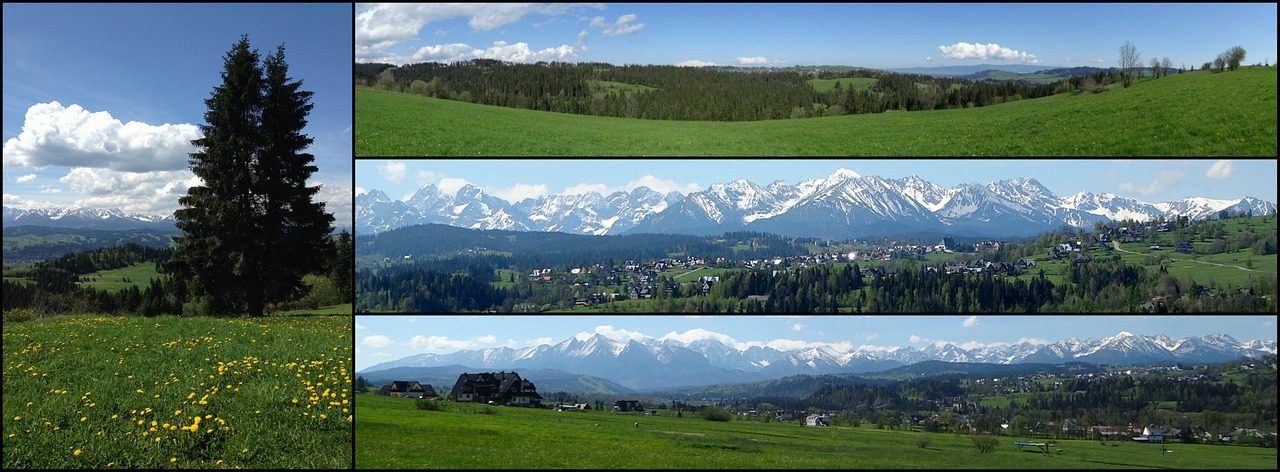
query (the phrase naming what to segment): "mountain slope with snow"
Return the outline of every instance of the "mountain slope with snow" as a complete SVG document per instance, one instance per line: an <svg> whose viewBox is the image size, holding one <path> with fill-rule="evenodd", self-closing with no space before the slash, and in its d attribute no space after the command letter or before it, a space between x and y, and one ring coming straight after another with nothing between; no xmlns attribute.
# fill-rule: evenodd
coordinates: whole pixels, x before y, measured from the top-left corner
<svg viewBox="0 0 1280 472"><path fill-rule="evenodd" d="M1273 340L1240 342L1224 334L1174 339L1161 335L1150 336L1121 332L1116 335L1098 339L1079 340L1073 338L1043 345L1023 344L986 346L967 349L951 344L929 345L919 349L908 347L889 349L852 349L819 343L792 350L781 350L764 346L734 346L723 336L706 336L686 341L669 338L620 340L597 334L581 339L571 337L554 345L546 344L518 349L505 347L460 351L448 354L420 354L372 366L361 372L370 372L403 367L433 367L456 365L487 370L545 368L604 378L636 390L649 390L765 380L800 374L860 373L880 371L925 361L936 361L997 364L1082 362L1119 365L1157 363L1216 363L1277 353L1277 343Z"/></svg>
<svg viewBox="0 0 1280 472"><path fill-rule="evenodd" d="M1221 212L1275 214L1276 204L1249 197L1231 200L1190 197L1171 202L1150 203L1110 194L1083 192L1061 198L1031 177L959 185L947 189L914 176L898 179L865 176L843 167L824 178L806 180L793 185L781 180L765 186L741 179L684 195L674 192L665 195L645 187L609 194L548 195L511 204L469 185L450 195L429 184L405 201L394 201L376 189L356 196L356 232L367 234L423 223L436 223L476 229L501 229L521 231L549 231L593 235L645 233L713 235L742 230L769 232L787 236L837 239L919 232L943 233L958 236L997 237L1030 236L1064 226L1088 228L1096 222L1117 219L1146 220L1184 216L1194 219L1214 218Z"/></svg>

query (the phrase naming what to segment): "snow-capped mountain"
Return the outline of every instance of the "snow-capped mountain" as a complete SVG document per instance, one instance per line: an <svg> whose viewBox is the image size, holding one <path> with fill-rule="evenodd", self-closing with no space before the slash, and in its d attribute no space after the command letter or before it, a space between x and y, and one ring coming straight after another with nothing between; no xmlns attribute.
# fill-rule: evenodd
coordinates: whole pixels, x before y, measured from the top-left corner
<svg viewBox="0 0 1280 472"><path fill-rule="evenodd" d="M175 219L170 215L160 216L135 213L126 213L119 209L99 209L70 206L39 209L20 209L3 206L3 226L29 225L62 228L81 229L114 230L141 229L174 230Z"/></svg>
<svg viewBox="0 0 1280 472"><path fill-rule="evenodd" d="M420 354L372 366L362 372L372 372L401 367L432 367L459 365L477 369L550 368L577 374L601 377L635 390L644 390L765 380L800 374L857 373L879 371L930 360L999 364L1084 362L1097 364L1194 363L1219 363L1242 358L1256 358L1277 352L1276 340L1239 342L1225 334L1173 339L1163 335L1150 336L1121 332L1113 336L1083 341L1073 338L1046 345L1022 344L986 346L968 349L953 344L929 345L919 349L908 347L869 350L841 349L835 345L816 344L793 350L783 350L757 345L742 348L708 337L687 342L669 338L617 340L598 334L582 339L571 337L559 343L515 349L505 347L463 351L447 354Z"/></svg>
<svg viewBox="0 0 1280 472"><path fill-rule="evenodd" d="M1145 220L1183 216L1198 219L1213 217L1223 211L1261 215L1276 213L1276 204L1249 197L1227 200L1193 197L1171 202L1149 203L1110 194L1080 193L1066 197L1058 196L1031 177L965 184L946 189L915 176L898 179L865 176L843 167L825 178L806 180L793 185L781 180L764 186L745 180L712 184L708 189L684 195L676 192L663 194L644 187L610 194L550 195L511 204L469 185L449 196L430 184L403 202L391 200L375 189L356 197L356 231L368 234L416 224L438 223L475 229L561 232L594 235L640 233L712 235L741 230L769 232L788 236L836 239L921 232L980 237L1010 237L1034 235L1066 225L1085 229L1095 222L1116 219Z"/></svg>

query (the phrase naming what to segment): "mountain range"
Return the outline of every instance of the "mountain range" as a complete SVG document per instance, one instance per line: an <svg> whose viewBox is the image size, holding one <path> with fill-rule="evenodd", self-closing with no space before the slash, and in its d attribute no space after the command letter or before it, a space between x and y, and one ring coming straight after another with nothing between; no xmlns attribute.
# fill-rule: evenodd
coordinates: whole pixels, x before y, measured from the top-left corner
<svg viewBox="0 0 1280 472"><path fill-rule="evenodd" d="M1238 342L1226 334L1175 339L1162 335L1150 336L1122 332L1110 337L1082 340L1074 338L1043 345L1027 343L989 346L967 349L949 343L921 348L856 349L842 350L825 344L791 350L756 345L740 349L712 338L683 342L673 339L617 340L598 334L582 339L571 337L555 345L547 344L516 349L505 347L460 351L448 354L419 354L372 366L359 373L370 375L394 369L398 375L412 375L415 368L431 368L454 365L477 371L490 370L553 369L575 374L599 377L637 391L650 391L683 387L752 382L802 374L869 373L930 361L1006 364L1034 363L1055 364L1070 362L1122 365L1156 363L1219 363L1242 358L1256 358L1277 352L1276 340Z"/></svg>
<svg viewBox="0 0 1280 472"><path fill-rule="evenodd" d="M1083 192L1061 198L1030 177L943 187L914 176L898 179L864 176L847 169L839 169L825 178L805 180L794 185L780 180L764 186L745 180L713 184L706 190L684 194L677 192L661 193L646 187L608 194L546 195L512 204L469 184L450 195L433 185L424 186L406 200L394 200L376 188L355 197L355 232L368 235L406 226L435 223L475 229L558 232L595 235L643 233L717 235L732 231L759 231L788 236L836 239L921 233L990 238L1030 236L1062 227L1090 227L1094 222L1122 218L1141 220L1185 216L1195 219L1208 218L1223 210L1262 215L1276 213L1276 204L1250 197L1226 200L1191 197L1170 202L1150 203L1106 193Z"/></svg>
<svg viewBox="0 0 1280 472"><path fill-rule="evenodd" d="M60 228L104 230L133 230L137 229L160 230L176 230L173 216L159 216L136 213L127 213L119 209L100 209L69 206L38 209L20 209L3 206L3 225L7 227L24 225Z"/></svg>

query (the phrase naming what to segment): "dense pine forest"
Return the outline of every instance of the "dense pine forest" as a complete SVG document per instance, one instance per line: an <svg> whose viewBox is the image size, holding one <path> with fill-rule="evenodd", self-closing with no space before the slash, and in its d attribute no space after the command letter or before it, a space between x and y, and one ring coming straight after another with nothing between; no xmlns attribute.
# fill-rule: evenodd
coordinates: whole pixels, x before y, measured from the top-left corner
<svg viewBox="0 0 1280 472"><path fill-rule="evenodd" d="M1105 84L1119 79L1115 73L1095 72L1093 76L1071 77L1047 84L1012 81L982 81L897 73L856 67L849 70L807 69L732 69L645 65L614 65L602 63L553 63L519 64L484 59L447 64L431 62L396 67L388 64L356 63L353 76L357 85L460 101L515 108L586 115L664 120L726 121L754 121L872 113L980 107L1078 90L1085 84ZM812 80L839 80L831 88L814 84Z"/></svg>

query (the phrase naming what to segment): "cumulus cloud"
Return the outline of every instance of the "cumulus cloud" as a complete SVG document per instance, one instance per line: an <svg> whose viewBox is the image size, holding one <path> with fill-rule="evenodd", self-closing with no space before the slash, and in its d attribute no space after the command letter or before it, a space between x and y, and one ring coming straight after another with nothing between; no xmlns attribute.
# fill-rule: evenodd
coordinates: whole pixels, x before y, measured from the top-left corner
<svg viewBox="0 0 1280 472"><path fill-rule="evenodd" d="M790 326L791 329L798 332L803 330L805 326L804 324L799 323L795 323Z"/></svg>
<svg viewBox="0 0 1280 472"><path fill-rule="evenodd" d="M589 26L593 28L604 28L608 26L605 22L605 18L601 16L595 16L590 21Z"/></svg>
<svg viewBox="0 0 1280 472"><path fill-rule="evenodd" d="M611 325L602 325L595 328L593 332L581 332L575 335L575 338L581 341L585 341L596 334L600 334L609 339L627 341L634 340L641 341L653 338L652 337L639 332L628 330L624 328L615 328Z"/></svg>
<svg viewBox="0 0 1280 472"><path fill-rule="evenodd" d="M917 335L911 335L909 338L909 342L912 343L918 343L923 341L927 341L928 340Z"/></svg>
<svg viewBox="0 0 1280 472"><path fill-rule="evenodd" d="M552 17L588 9L604 9L602 4L540 3L377 3L373 4L358 4L355 20L355 57L358 62L391 62L401 64L408 62L404 57L387 52L400 45L419 38L422 30L428 24L459 17L468 18L468 25L475 31L487 31L516 22L529 15L537 14ZM454 51L461 50L455 46Z"/></svg>
<svg viewBox="0 0 1280 472"><path fill-rule="evenodd" d="M1131 194L1136 193L1145 196L1156 194L1173 189L1182 179L1184 175L1181 171L1173 170L1162 170L1157 172L1153 180L1147 184L1136 184L1129 182L1124 182L1118 185L1120 191Z"/></svg>
<svg viewBox="0 0 1280 472"><path fill-rule="evenodd" d="M376 348L380 348L393 344L392 340L386 336L382 335L370 335L364 337L361 342L362 344Z"/></svg>
<svg viewBox="0 0 1280 472"><path fill-rule="evenodd" d="M536 198L548 195L548 187L544 184L516 184L510 187L504 188L490 187L484 191L512 203L517 203L527 198Z"/></svg>
<svg viewBox="0 0 1280 472"><path fill-rule="evenodd" d="M23 175L16 178L15 181L17 183L26 183L34 181L36 178L36 174L26 174L28 175Z"/></svg>
<svg viewBox="0 0 1280 472"><path fill-rule="evenodd" d="M744 65L762 64L766 64L769 62L767 58L763 57L738 57L736 60L739 64Z"/></svg>
<svg viewBox="0 0 1280 472"><path fill-rule="evenodd" d="M204 184L201 180L188 170L173 171L127 172L96 168L76 167L58 180L71 191L85 195L83 199L78 200L73 204L80 206L102 208L118 208L130 212L157 214L168 214L177 208L177 200L186 194L189 187Z"/></svg>
<svg viewBox="0 0 1280 472"><path fill-rule="evenodd" d="M578 53L584 50L582 46L566 45L534 51L525 41L510 44L505 41L495 41L492 47L481 49L460 43L428 46L420 48L409 60L388 59L392 62L402 63L411 62L437 62L448 63L479 59L493 59L507 62L526 63L560 61L568 61L578 58Z"/></svg>
<svg viewBox="0 0 1280 472"><path fill-rule="evenodd" d="M455 195L462 188L467 185L471 185L471 183L465 179L461 178L442 178L437 186L442 193L446 195Z"/></svg>
<svg viewBox="0 0 1280 472"><path fill-rule="evenodd" d="M105 111L91 112L74 103L66 108L56 101L32 105L27 109L21 134L6 141L3 147L3 163L5 167L22 167L43 168L51 166L101 168L119 171L140 172L177 170L188 167L188 154L197 150L191 141L201 136L199 128L191 124L168 124L154 125L133 121L123 123Z"/></svg>
<svg viewBox="0 0 1280 472"><path fill-rule="evenodd" d="M970 316L963 321L962 326L965 328L970 328L978 325L978 316Z"/></svg>
<svg viewBox="0 0 1280 472"><path fill-rule="evenodd" d="M621 16L612 26L603 30L602 34L609 37L616 37L631 34L647 26L643 23L639 23L629 24L637 19L637 15L633 14L626 14ZM595 24L593 19L593 25Z"/></svg>
<svg viewBox="0 0 1280 472"><path fill-rule="evenodd" d="M566 195L576 195L594 193L605 195L620 191L629 192L641 187L646 187L664 194L673 191L677 191L686 194L702 190L701 186L695 182L682 184L668 179L662 179L651 175L647 175L621 186L614 186L598 183L581 183L565 188L562 193Z"/></svg>
<svg viewBox="0 0 1280 472"><path fill-rule="evenodd" d="M1212 179L1219 180L1229 178L1233 173L1232 160L1218 160L1207 170L1206 177Z"/></svg>
<svg viewBox="0 0 1280 472"><path fill-rule="evenodd" d="M318 184L322 186L313 200L325 203L325 211L334 214L334 227L350 227L354 219L354 204L352 196L352 188L346 183L323 182ZM357 192L364 191L357 188Z"/></svg>
<svg viewBox="0 0 1280 472"><path fill-rule="evenodd" d="M740 349L746 349L743 346L731 337L725 334L707 330L702 328L694 328L681 333L673 331L659 338L660 341L673 340L686 344L701 340L713 340Z"/></svg>
<svg viewBox="0 0 1280 472"><path fill-rule="evenodd" d="M944 57L954 59L980 59L1015 60L1035 64L1041 63L1036 56L1028 53L1000 46L994 43L986 44L972 44L964 42L958 42L950 46L941 45L937 48Z"/></svg>
<svg viewBox="0 0 1280 472"><path fill-rule="evenodd" d="M697 67L718 66L719 64L712 62L695 59L679 62L674 64L675 66L686 67Z"/></svg>
<svg viewBox="0 0 1280 472"><path fill-rule="evenodd" d="M378 166L378 170L385 180L392 182L399 182L404 178L406 170L406 165L401 162L389 162Z"/></svg>

